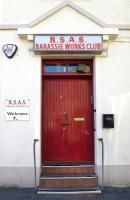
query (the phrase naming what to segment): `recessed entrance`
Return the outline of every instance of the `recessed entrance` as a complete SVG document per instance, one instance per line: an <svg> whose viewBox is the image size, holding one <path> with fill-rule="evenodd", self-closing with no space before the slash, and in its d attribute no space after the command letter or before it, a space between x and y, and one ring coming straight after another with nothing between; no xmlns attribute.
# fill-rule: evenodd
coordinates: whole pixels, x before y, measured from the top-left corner
<svg viewBox="0 0 130 200"><path fill-rule="evenodd" d="M74 60L64 61L58 61L55 60L51 61L44 61L42 69L43 73L42 88L42 163L57 162L94 162L94 146L93 123L93 107L92 74L92 60L78 61Z"/></svg>

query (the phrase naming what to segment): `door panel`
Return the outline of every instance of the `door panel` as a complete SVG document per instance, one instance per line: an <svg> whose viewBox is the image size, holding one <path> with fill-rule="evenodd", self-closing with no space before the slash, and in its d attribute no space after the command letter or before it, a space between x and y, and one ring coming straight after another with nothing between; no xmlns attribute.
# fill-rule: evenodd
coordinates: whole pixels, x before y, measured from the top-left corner
<svg viewBox="0 0 130 200"><path fill-rule="evenodd" d="M73 161L93 161L94 157L93 150L93 142L92 119L92 107L91 103L92 89L92 78L65 78L43 78L43 102L42 125L42 153L43 161L61 162L68 161L66 162Z"/></svg>

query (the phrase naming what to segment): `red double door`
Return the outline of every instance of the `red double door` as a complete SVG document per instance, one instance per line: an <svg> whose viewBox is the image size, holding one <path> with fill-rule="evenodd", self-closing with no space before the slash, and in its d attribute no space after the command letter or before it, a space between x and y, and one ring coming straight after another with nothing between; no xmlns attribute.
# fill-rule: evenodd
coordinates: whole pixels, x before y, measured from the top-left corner
<svg viewBox="0 0 130 200"><path fill-rule="evenodd" d="M93 115L92 111L93 107L92 102L92 78L83 77L69 78L65 77L59 78L54 77L52 78L44 78L42 87L43 91L43 96L42 103L43 101L42 116L42 158L43 162L71 162L94 161L94 144L93 127Z"/></svg>

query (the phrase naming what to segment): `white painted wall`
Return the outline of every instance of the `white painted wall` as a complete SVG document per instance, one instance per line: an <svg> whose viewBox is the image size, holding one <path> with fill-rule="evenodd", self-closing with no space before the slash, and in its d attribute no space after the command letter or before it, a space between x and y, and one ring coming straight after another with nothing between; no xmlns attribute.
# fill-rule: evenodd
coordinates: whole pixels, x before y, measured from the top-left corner
<svg viewBox="0 0 130 200"><path fill-rule="evenodd" d="M127 38L121 36L126 33L121 31L119 37L114 41L109 43L108 52L108 56L103 58L97 58L95 61L96 75L96 95L97 113L96 117L97 130L96 132L98 137L103 137L104 141L104 153L105 175L105 185L116 186L126 186L130 185L129 164L130 166L130 147L129 149L130 141L130 126L129 119L130 108L129 104L130 100L130 76L129 78L130 70L130 62L129 58L130 46L128 35L130 32L126 32ZM115 120L115 129L102 129L102 114L114 114ZM100 143L96 146L97 150L97 166L98 164L97 170L100 175L101 171L101 147Z"/></svg>
<svg viewBox="0 0 130 200"><path fill-rule="evenodd" d="M9 24L22 24L20 23L26 24L46 12L50 10L50 9L64 1L65 0L32 0L28 1L24 0L20 1L16 0L9 1L11 0L0 0L3 4L4 8L2 19L0 23ZM130 2L127 0L119 0L121 1L115 0L108 0L110 1L102 0L70 0L85 9L94 15L99 17L99 19L107 23L114 24L118 24L116 23L123 24L127 24L129 23L130 13Z"/></svg>
<svg viewBox="0 0 130 200"><path fill-rule="evenodd" d="M66 6L51 16L35 26L36 29L40 29L40 28L44 27L44 32L46 33L50 32L51 33L61 33L59 32L66 33L79 33L80 31L78 27L82 27L82 28L81 32L86 33L87 31L95 29L95 28L99 30L102 28L94 22L88 18L82 15L75 10L71 8L68 6Z"/></svg>
<svg viewBox="0 0 130 200"><path fill-rule="evenodd" d="M24 179L26 180L27 176L31 173L31 177L30 185L33 185L33 173L32 169L27 174L26 168L33 168L33 138L40 138L40 118L41 110L40 106L41 98L41 89L40 91L41 83L41 59L29 51L30 42L20 40L17 35L17 31L5 31L1 33L1 45L9 43L13 43L18 45L18 51L13 59L8 59L1 50L0 73L0 82L1 84L0 97L1 95L0 102L1 113L0 118L0 133L1 137L0 142L0 169L4 166L6 171L7 171L15 167L21 170L25 171L25 175ZM6 121L5 116L5 99L30 99L30 121L20 121L16 122L10 121ZM0 173L1 179L4 185L11 184L12 178L10 177L3 177L3 173ZM40 143L37 143L37 165L40 166ZM23 175L16 170L16 177L20 180Z"/></svg>
<svg viewBox="0 0 130 200"><path fill-rule="evenodd" d="M5 44L12 43L18 45L18 52L12 59L8 59L1 49L0 54L0 125L0 185L32 186L34 182L33 169L33 153L32 149L33 145L33 139L36 138L40 139L41 130L41 126L40 122L41 116L41 55L35 55L32 50L32 42L19 38L17 30L11 31L0 31L0 47ZM130 31L120 31L117 40L109 41L108 52L107 56L95 56L94 61L94 87L96 114L95 119L96 132L95 133L95 145L96 157L95 161L97 166L97 170L100 179L101 163L101 147L98 141L99 136L104 138L105 152L105 185L119 185L123 186L130 185L130 177L129 173L130 167L130 150L129 146L130 136L129 137L130 129L129 117L130 109L129 103L130 101L130 80L129 76L130 72L130 61L129 57L130 47ZM10 1L6 0L0 2L4 3L4 13L1 20L4 24L13 23L27 23L34 19L50 8L59 3L60 1L45 0L43 5L43 1L38 0L36 4L34 0L26 2L25 0L19 2L15 0ZM100 18L101 20L103 16L107 23L112 19L114 23L126 23L128 19L130 4L125 1L118 2L118 6L120 6L120 16L118 17L118 9L115 10L115 4L116 0L106 2L106 1L101 0L97 5L96 0L90 1L81 0L80 6L84 7ZM36 27L43 28L43 34L44 32L44 26L46 31L53 32L54 29L58 33L67 29L68 18L65 13L72 16L70 23L73 24L73 17L77 19L78 22L73 31L83 33L88 29L83 25L87 23L87 27L98 28L97 25L78 13L67 7L60 12L47 19ZM5 98L30 98L30 121L20 121L16 122L6 121L5 116ZM102 129L102 113L113 113L115 116L115 129ZM39 175L41 161L40 160L40 141L36 147L38 174ZM104 14L106 9L111 10L111 18ZM54 19L58 21L57 26L53 23ZM64 11L65 11L63 24L61 24ZM87 55L80 55L84 58L87 58ZM99 9L102 3L103 9ZM78 0L74 1L79 4ZM10 10L10 2L12 6ZM80 25L80 21L84 24ZM68 58L65 54L64 57Z"/></svg>
<svg viewBox="0 0 130 200"><path fill-rule="evenodd" d="M106 157L105 159L107 164L118 164L116 163L125 164L129 164L130 162L130 154L129 141L130 135L129 137L130 127L129 118L130 108L129 104L130 100L130 79L129 75L130 71L130 62L129 57L130 47L130 43L126 43L114 42L116 43L111 43L109 47L109 60L107 66L102 71L104 77L103 82L103 103L102 108L103 106L103 112L111 112L115 114L115 129L109 131L104 129L103 133L105 141L107 145L106 153ZM118 48L118 52L117 54L117 50ZM111 150L111 154L109 153Z"/></svg>

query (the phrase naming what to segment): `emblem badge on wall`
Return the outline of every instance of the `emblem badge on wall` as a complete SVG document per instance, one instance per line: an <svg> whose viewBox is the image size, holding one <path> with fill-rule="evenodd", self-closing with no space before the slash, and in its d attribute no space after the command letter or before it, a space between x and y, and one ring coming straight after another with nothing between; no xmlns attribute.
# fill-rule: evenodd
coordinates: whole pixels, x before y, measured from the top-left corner
<svg viewBox="0 0 130 200"><path fill-rule="evenodd" d="M7 44L3 45L3 47L3 49L2 47L3 51L8 58L12 58L16 53L18 48L15 44Z"/></svg>

